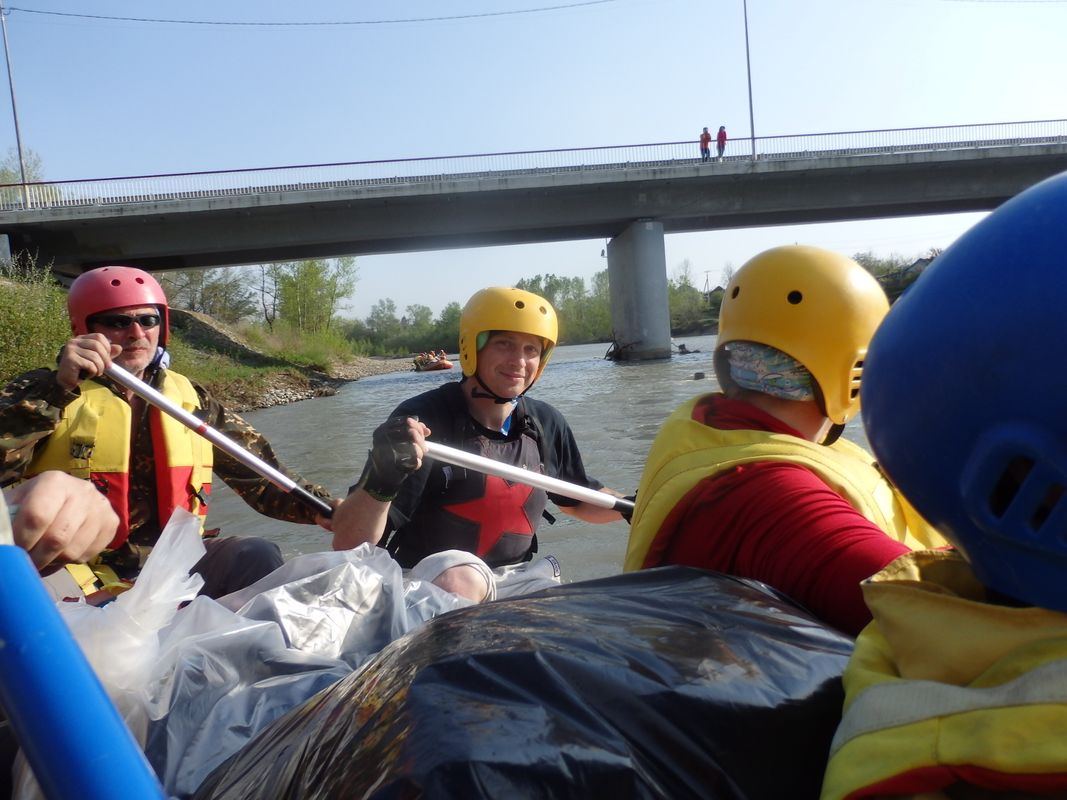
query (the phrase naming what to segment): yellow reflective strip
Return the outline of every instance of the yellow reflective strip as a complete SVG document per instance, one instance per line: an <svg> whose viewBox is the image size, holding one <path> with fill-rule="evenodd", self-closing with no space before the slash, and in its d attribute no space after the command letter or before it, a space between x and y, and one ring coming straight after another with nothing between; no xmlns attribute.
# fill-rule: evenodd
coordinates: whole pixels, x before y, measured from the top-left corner
<svg viewBox="0 0 1067 800"><path fill-rule="evenodd" d="M86 564L76 563L68 564L65 567L84 595L88 595L100 589L96 574L92 568Z"/></svg>

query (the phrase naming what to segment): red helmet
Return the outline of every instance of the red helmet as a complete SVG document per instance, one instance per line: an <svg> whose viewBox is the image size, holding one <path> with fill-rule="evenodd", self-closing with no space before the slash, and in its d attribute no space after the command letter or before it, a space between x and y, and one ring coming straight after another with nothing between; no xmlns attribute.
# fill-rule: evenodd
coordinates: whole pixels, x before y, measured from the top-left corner
<svg viewBox="0 0 1067 800"><path fill-rule="evenodd" d="M137 268L122 266L107 266L88 271L77 277L70 287L67 299L68 311L74 335L89 334L88 317L119 308L134 306L151 305L159 308L162 319L159 344L165 348L169 335L169 310L166 297L160 285L150 274Z"/></svg>

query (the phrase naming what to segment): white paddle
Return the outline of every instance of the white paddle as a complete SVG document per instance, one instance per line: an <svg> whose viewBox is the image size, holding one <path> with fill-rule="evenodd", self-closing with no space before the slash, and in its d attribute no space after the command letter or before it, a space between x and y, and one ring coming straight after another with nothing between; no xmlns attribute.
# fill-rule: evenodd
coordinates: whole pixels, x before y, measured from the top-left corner
<svg viewBox="0 0 1067 800"><path fill-rule="evenodd" d="M105 375L171 416L280 488L294 496L325 517L332 517L333 509L324 500L312 494L275 468L260 459L119 366L113 363L105 369ZM442 461L538 488L625 514L632 514L634 506L633 502L575 484L505 464L444 445L426 441L428 455Z"/></svg>
<svg viewBox="0 0 1067 800"><path fill-rule="evenodd" d="M484 457L427 440L426 445L428 455L441 461L538 488L573 499L583 501L602 508L613 509L625 514L632 514L634 507L633 502L582 486L489 459Z"/></svg>
<svg viewBox="0 0 1067 800"><path fill-rule="evenodd" d="M290 478L205 423L198 418L116 364L112 363L105 370L105 374L113 380L136 394L152 405L165 412L281 489L293 495L316 512L327 518L332 517L333 509L326 501L309 492Z"/></svg>

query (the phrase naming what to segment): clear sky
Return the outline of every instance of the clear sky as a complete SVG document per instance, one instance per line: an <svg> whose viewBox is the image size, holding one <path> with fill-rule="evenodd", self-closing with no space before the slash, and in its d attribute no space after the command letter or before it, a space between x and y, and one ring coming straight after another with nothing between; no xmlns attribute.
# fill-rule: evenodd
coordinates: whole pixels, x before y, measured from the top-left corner
<svg viewBox="0 0 1067 800"><path fill-rule="evenodd" d="M39 154L48 180L517 150L695 140L701 128L723 125L737 138L750 135L742 0L620 0L574 5L573 0L387 0L282 2L275 0L4 0L23 146ZM1066 118L1063 78L1067 73L1067 0L747 0L756 136ZM602 240L358 258L360 276L348 315L364 317L377 300L391 296L401 312L409 303L425 304L437 312L449 301L463 302L475 289L548 272L588 278L605 267ZM850 253L862 250L915 256L933 246L944 247L982 215L962 215L669 235L666 243L668 272L688 258L698 281L718 282L725 264L736 266L766 247L799 241ZM357 22L366 24L246 26L118 21L37 13L42 12L214 22ZM0 149L15 146L14 129L6 102L0 102ZM464 19L389 22L465 15Z"/></svg>

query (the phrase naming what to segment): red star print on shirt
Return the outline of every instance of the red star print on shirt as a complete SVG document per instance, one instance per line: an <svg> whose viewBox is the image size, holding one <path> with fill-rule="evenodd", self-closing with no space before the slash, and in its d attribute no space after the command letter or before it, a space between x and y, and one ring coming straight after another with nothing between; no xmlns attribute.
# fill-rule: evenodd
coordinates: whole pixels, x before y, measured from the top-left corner
<svg viewBox="0 0 1067 800"><path fill-rule="evenodd" d="M533 487L521 484L511 484L497 476L486 476L484 497L443 507L446 511L479 524L479 537L476 555L485 557L505 533L532 535L534 530L524 508L526 503L533 491Z"/></svg>

